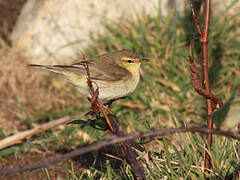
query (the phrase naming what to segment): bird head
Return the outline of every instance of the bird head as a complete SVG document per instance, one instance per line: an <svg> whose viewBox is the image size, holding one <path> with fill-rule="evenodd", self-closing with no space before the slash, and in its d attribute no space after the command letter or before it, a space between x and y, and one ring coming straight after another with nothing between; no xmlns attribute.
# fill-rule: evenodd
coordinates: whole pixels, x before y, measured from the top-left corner
<svg viewBox="0 0 240 180"><path fill-rule="evenodd" d="M132 51L128 50L121 50L123 51L118 51L116 55L116 63L127 70L132 73L138 73L139 71L140 65L141 63L150 61L149 59L143 58L142 58L138 55Z"/></svg>

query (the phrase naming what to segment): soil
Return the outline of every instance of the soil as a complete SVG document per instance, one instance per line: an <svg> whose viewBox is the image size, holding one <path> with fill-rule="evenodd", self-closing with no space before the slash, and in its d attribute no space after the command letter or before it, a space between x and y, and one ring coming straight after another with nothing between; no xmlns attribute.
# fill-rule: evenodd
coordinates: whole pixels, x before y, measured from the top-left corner
<svg viewBox="0 0 240 180"><path fill-rule="evenodd" d="M47 171L51 180L60 179L66 179L66 169L71 170L72 168L71 166L73 162L74 174L80 177L84 170L85 169L89 169L94 168L97 170L104 172L106 171L105 165L107 160L109 160L112 168L117 171L121 169L120 168L122 161L112 157L117 157L121 159L124 157L119 156L119 149L114 146L108 146L92 153L88 153L72 158L72 159L55 164L53 164L47 167ZM18 153L17 158L13 155L10 155L0 159L0 169L17 167L21 167L26 165L30 165L41 162L46 161L60 155L67 153L72 150L63 149L56 152L50 151L52 152L38 152ZM35 170L25 172L17 173L12 174L7 176L0 176L0 180L19 180L26 179L35 180L44 179L48 179L47 175L44 169L39 168ZM109 158L108 154L113 156ZM67 172L70 174L72 172Z"/></svg>
<svg viewBox="0 0 240 180"><path fill-rule="evenodd" d="M43 154L37 153L28 153L24 154L20 153L19 155L18 153L17 159L12 155L0 159L0 165L1 169L13 167L21 167L26 165L33 164L44 161L48 160L48 159L56 156L56 154L52 153ZM16 173L6 176L0 176L0 180L17 180L28 179L35 180L44 179L48 179L47 176L46 172L42 169L36 169L36 170L18 173ZM56 164L51 165L46 169L49 174L51 180L60 179L65 179L66 174L66 170L65 168L67 164L68 169L71 169L71 160L66 161ZM79 169L82 169L78 165L78 163L74 163L75 172L78 172Z"/></svg>

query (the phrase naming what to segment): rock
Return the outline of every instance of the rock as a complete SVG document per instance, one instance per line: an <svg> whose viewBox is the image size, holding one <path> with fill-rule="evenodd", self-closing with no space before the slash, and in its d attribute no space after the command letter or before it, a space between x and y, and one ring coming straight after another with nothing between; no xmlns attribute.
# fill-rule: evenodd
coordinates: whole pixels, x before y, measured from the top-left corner
<svg viewBox="0 0 240 180"><path fill-rule="evenodd" d="M90 40L89 35L91 31L94 34L103 32L103 23L108 22L115 21L119 18L134 18L136 14L149 13L157 13L158 1L154 0L145 1L141 0L121 0L117 1L107 0L67 0L28 0L22 10L21 14L18 19L11 37L13 45L18 48L28 56L31 58L32 63L48 64L52 64L56 63L61 64L67 64L72 62L73 57L78 56L83 48L90 44ZM173 6L172 4L167 4L167 0L164 0L162 5ZM163 8L163 13L167 14L167 8ZM181 4L182 0L177 0ZM183 5L178 7L183 7Z"/></svg>
<svg viewBox="0 0 240 180"><path fill-rule="evenodd" d="M13 46L25 53L25 55L30 57L32 63L49 64L68 64L72 62L74 57L75 58L80 55L82 49L91 43L89 34L95 35L98 33L103 33L103 26L105 22L117 21L118 18L136 18L136 14L140 15L144 13L153 15L158 13L156 12L160 2L163 15L168 15L169 9L173 9L173 12L183 12L184 8L190 6L185 6L185 2L189 5L187 1L179 0L164 0L160 1L156 0L120 0L116 1L108 0L51 0L28 0L24 6L18 19L11 36ZM221 2L214 0L212 4L216 4L215 9L224 9L232 3L228 0L222 0ZM239 2L236 7L232 8L239 12Z"/></svg>

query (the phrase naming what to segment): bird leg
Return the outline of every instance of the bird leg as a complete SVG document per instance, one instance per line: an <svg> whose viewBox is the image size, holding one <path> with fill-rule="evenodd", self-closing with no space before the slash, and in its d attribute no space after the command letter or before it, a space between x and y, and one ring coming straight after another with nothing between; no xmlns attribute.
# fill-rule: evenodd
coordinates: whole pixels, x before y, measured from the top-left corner
<svg viewBox="0 0 240 180"><path fill-rule="evenodd" d="M111 110L111 106L113 102L121 99L127 98L127 96L123 96L125 97L122 97L115 99L110 100L107 102L103 104L106 108L108 112L108 113L113 114L114 114Z"/></svg>
<svg viewBox="0 0 240 180"><path fill-rule="evenodd" d="M125 97L122 97L115 99L110 100L102 105L107 106L110 108L113 102L121 99L127 98L127 96L123 96Z"/></svg>

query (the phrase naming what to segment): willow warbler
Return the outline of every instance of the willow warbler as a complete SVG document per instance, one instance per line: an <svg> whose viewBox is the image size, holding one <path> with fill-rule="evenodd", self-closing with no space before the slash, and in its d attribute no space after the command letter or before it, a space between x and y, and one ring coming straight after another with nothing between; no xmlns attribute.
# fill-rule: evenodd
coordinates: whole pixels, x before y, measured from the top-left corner
<svg viewBox="0 0 240 180"><path fill-rule="evenodd" d="M139 71L141 62L149 61L149 59L142 58L135 53L129 50L120 50L115 52L94 57L87 59L88 63L90 77L92 81L94 81L93 85L95 89L98 87L99 94L98 98L104 103L106 104L115 100L122 98L126 96L130 93L134 91L139 81L140 74ZM51 71L65 75L70 82L79 90L81 94L88 97L91 95L89 87L87 83L87 75L85 67L86 60L68 65L52 65L54 66L46 65L42 65L30 64L30 66L37 66L45 69Z"/></svg>

